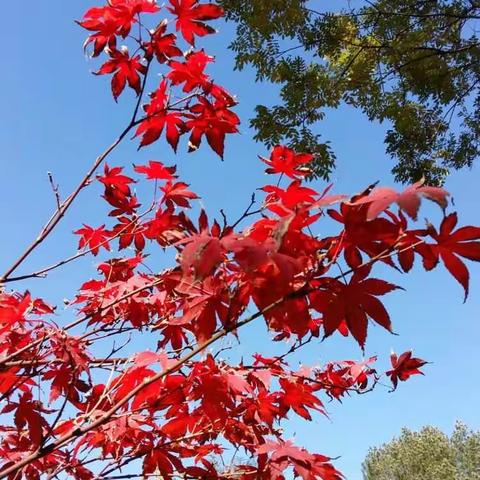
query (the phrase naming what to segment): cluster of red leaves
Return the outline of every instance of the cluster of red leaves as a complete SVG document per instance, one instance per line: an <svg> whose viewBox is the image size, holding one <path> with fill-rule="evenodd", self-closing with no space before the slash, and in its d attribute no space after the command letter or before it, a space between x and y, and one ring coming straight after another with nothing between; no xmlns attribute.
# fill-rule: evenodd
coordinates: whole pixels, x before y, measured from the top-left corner
<svg viewBox="0 0 480 480"><path fill-rule="evenodd" d="M164 10L154 0L110 0L107 6L93 8L87 11L80 25L93 33L87 39L86 46L93 44L93 56L99 56L104 50L109 58L97 71L96 75L113 75L111 83L113 97L117 100L127 85L140 97L145 91L148 73L155 61L167 70L161 73L164 79L150 95L150 102L143 107L144 117L133 120L137 128L136 135L141 137L140 147L151 144L165 132L168 143L176 150L181 136L190 132L189 145L190 152L199 148L203 136L217 154L223 157L226 134L236 133L240 120L231 109L236 103L233 97L222 87L214 83L205 70L214 59L202 51L189 50L184 54L178 44L176 34L168 31L173 20L185 41L194 46L196 37L202 37L216 31L205 22L219 18L224 14L220 6L210 3L202 3L197 0L170 0L170 5L164 11L174 16L155 23L157 27L150 29L145 28L146 17L140 20L142 14L157 16ZM118 47L118 39L127 40L135 23L145 32L137 39L134 53L130 54L127 46ZM178 87L187 97L173 101L174 87Z"/></svg>
<svg viewBox="0 0 480 480"><path fill-rule="evenodd" d="M445 215L439 229L413 227L422 197L433 201L446 211L448 193L417 184L400 193L384 188L371 188L351 198L304 186L312 157L279 145L265 162L268 174L280 175L279 181L261 188L266 198L255 212L250 207L237 222L211 220L205 211L193 213L199 197L176 176L176 168L156 161L134 166L132 174L126 174L123 167L104 165L103 173L97 176L110 211L102 227L84 226L78 230L80 255L118 252L98 265L98 276L83 283L69 307L77 308L77 319L59 328L54 308L27 293L0 292L0 413L6 420L0 428L0 478L35 480L65 475L80 480L110 477L132 462L140 476L159 475L163 478L265 480L284 480L292 476L308 480L341 480L328 457L312 453L284 438L282 424L295 415L309 422L315 414L326 415L324 400L340 400L349 393L366 393L377 385L380 376L372 365L376 358L360 361L329 362L325 366L290 368L287 356L332 335L352 336L363 350L371 322L392 331L390 315L380 298L400 288L372 274L376 262L408 272L419 259L428 271L442 262L468 295L469 275L462 258L480 262L480 227L456 228L456 213ZM235 132L239 120L231 110L233 99L204 72L212 58L201 51L187 53L181 62L171 58L182 56L174 33L167 33L169 21L158 22L133 55L116 45L119 38L127 39L134 24L145 30L143 15L162 11L154 0L109 0L107 6L89 9L80 25L93 32L87 41L98 56L105 47L109 58L98 73L113 74L112 89L116 99L127 84L140 95L153 58L170 69L144 109L147 116L134 121L143 146L156 141L165 130L168 142L176 149L180 136L189 131L191 150L198 147L202 137L222 156L225 134ZM257 353L251 362L222 359L216 342L230 335L241 338L243 326L260 318L275 341L290 341L286 353L269 359ZM219 17L222 11L217 5L190 0L171 0L167 9L174 17L176 28L188 43L213 31L205 22ZM392 369L386 372L394 386L419 372L425 362L409 353L391 357ZM132 335L138 343L155 338L156 349L116 358ZM164 249L177 255L172 268L160 272L146 263ZM156 191L149 207L142 207L133 185L142 181L149 181ZM323 239L313 232L325 230L330 220L339 231ZM172 87L180 87L189 98L172 103ZM107 351L110 339L115 340L108 356L97 359L94 354ZM236 450L249 459L245 464L234 459Z"/></svg>
<svg viewBox="0 0 480 480"><path fill-rule="evenodd" d="M84 338L71 336L47 320L54 310L40 300L33 301L29 295L3 294L0 303L0 334L4 363L14 354L15 361L0 371L0 392L8 401L2 413L13 413L14 425L2 428L6 437L0 448L4 469L36 448L66 437L75 442L74 451L58 448L30 463L23 471L28 479L69 462L69 474L82 480L94 477L80 461L82 452L97 451L99 459L118 466L132 458L143 459L143 475L159 472L168 479L178 474L193 478L206 478L285 479L289 468L299 478L334 480L342 478L326 457L311 453L283 438L279 425L293 414L310 421L314 412L325 413L323 397L339 400L349 392L365 393L376 385L380 376L371 364L377 359L329 363L323 367L290 369L283 357L265 358L257 354L251 364L232 364L211 355L197 361L187 355L193 345L208 345L216 335L220 338L259 316L277 341L292 338L294 348L332 334L352 335L363 349L371 320L391 332L391 319L380 298L399 288L371 274L376 261L408 271L418 256L428 270L436 266L440 258L467 292L468 280L457 256L480 261L480 228L466 226L455 231L456 214L446 215L438 232L433 227L409 229L407 216L389 210L387 206L370 219L371 208L377 209L378 193L371 189L352 198L320 192L301 184L311 158L278 146L267 161L268 173L284 175L293 179L284 186L266 186L259 218L241 230L210 220L203 209L196 221L190 217L196 196L176 175L176 169L155 161L133 167L138 179L124 173L123 168L106 166L99 178L113 221L111 229L85 226L79 230L80 247L96 256L101 250L133 248L134 257L108 259L97 267L101 277L84 282L74 302L79 308L80 320L99 332L151 331L157 338L158 352L143 352L128 360L121 372L106 382L95 382L93 357ZM399 357L392 355L392 369L386 372L394 386L416 374L425 363L408 352ZM176 250L178 265L160 274L141 268L155 245ZM143 177L162 192L143 213L132 186ZM247 464L221 468L211 459L226 454L225 441L253 459ZM337 235L321 239L312 233L318 224L331 218L341 224ZM39 382L50 392L46 400L34 400L33 390ZM66 418L52 420L62 407L57 404L61 400L70 406ZM331 273L343 254L346 265L341 276ZM99 423L76 438L76 427ZM436 202L443 203L447 193L436 189ZM247 317L247 308L254 304L260 314ZM19 348L35 345L18 354ZM25 431L31 440L24 442Z"/></svg>

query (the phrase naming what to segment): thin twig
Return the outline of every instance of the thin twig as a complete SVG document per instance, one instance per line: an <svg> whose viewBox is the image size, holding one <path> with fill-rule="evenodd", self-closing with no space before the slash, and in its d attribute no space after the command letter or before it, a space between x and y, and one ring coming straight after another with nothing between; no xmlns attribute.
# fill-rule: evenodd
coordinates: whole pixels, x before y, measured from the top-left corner
<svg viewBox="0 0 480 480"><path fill-rule="evenodd" d="M83 189L90 183L91 179L99 167L108 156L114 151L136 124L137 115L146 86L150 61L147 67L142 86L131 120L127 126L113 143L97 157L93 164L75 189L60 205L60 206L47 222L37 237L25 250L0 278L0 285L4 283L10 276L30 255L38 246L42 244L59 223Z"/></svg>

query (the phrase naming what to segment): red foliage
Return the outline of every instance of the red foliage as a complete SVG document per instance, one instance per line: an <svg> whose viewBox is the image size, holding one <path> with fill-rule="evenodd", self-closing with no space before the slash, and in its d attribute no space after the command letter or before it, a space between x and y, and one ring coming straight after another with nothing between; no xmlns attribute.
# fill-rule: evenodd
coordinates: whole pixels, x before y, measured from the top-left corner
<svg viewBox="0 0 480 480"><path fill-rule="evenodd" d="M267 173L281 175L277 184L264 186L265 199L252 211L254 201L238 221L212 220L203 209L195 215L198 197L176 174L176 169L154 160L145 165L134 165L129 177L122 166L108 167L104 159L129 132L141 136L140 147L156 142L165 130L168 143L176 149L183 134L190 134L190 151L198 148L204 136L213 150L223 157L226 134L235 133L240 120L231 109L235 102L223 87L214 84L204 69L214 60L201 50L188 53L182 61L171 58L182 56L175 34L169 31L170 22L153 17L156 28L147 31L148 15L172 12L176 27L189 44L214 30L205 22L222 16L218 5L190 0L172 0L165 10L153 0L110 0L106 6L89 9L80 25L92 32L87 42L98 57L106 46L107 60L97 73L112 74L112 92L116 99L128 83L138 96L132 120L115 144L99 156L77 189L64 201L25 254L0 279L0 393L4 418L0 448L0 477L14 480L67 475L76 479L110 478L132 461L140 475L160 474L165 478L284 480L292 475L307 480L338 480L342 478L326 456L309 452L285 438L281 426L290 416L310 421L316 414L325 415L324 402L353 393L365 393L377 386L382 375L372 366L376 360L330 362L323 366L292 368L288 356L337 333L352 336L364 350L370 321L392 332L392 320L381 298L400 288L373 274L376 263L408 272L418 258L429 271L441 262L468 293L468 269L459 257L480 262L480 227L457 227L457 214L447 214L438 229L430 225L421 230L410 222L416 219L422 196L447 209L447 192L417 184L402 192L372 187L352 198L303 185L312 157L278 145L266 162ZM80 191L89 185L102 162L104 170L97 178L109 211L101 228L85 225L78 230L80 253L37 272L16 277L12 274L58 224ZM67 306L76 310L76 320L66 325L52 306L26 292L8 290L13 282L44 275L87 254L104 255L115 249L115 256L101 259L96 277L84 282ZM243 326L261 321L277 342L289 340L284 354L269 359L258 353L234 362L221 348L224 337L243 341ZM394 386L419 372L425 362L408 353L391 357L392 369L386 372ZM141 114L149 72L157 65L164 69L162 81ZM133 56L116 48L118 40L132 35L134 23L143 31ZM139 202L134 184L146 181L156 189L152 199L143 199L146 189L138 188ZM170 252L171 268L160 271L158 260L164 251ZM229 452L238 450L250 459L246 465L236 462ZM132 336L136 352L119 357ZM322 239L315 232L327 230L336 233ZM130 256L119 253L132 248Z"/></svg>
<svg viewBox="0 0 480 480"><path fill-rule="evenodd" d="M392 353L391 358L392 370L385 372L391 378L394 388L397 388L398 380L402 381L406 381L413 375L424 374L419 369L427 363L427 362L421 359L412 357L412 351L407 351L398 357L395 353Z"/></svg>
<svg viewBox="0 0 480 480"><path fill-rule="evenodd" d="M428 270L433 269L441 259L447 269L463 287L465 291L465 300L469 292L469 273L467 268L459 257L475 261L480 261L480 228L471 226L467 227L462 227L453 232L458 222L458 218L456 213L451 213L443 219L439 233L430 223L424 235L431 237L436 243L422 245L422 249L424 260L424 267Z"/></svg>
<svg viewBox="0 0 480 480"><path fill-rule="evenodd" d="M223 10L219 6L212 3L201 3L197 0L169 0L172 7L168 7L169 11L176 17L176 29L180 31L186 41L192 45L195 45L195 36L204 36L210 34L215 33L215 29L203 22L216 19L223 15Z"/></svg>
<svg viewBox="0 0 480 480"><path fill-rule="evenodd" d="M139 95L141 93L142 85L141 75L145 75L146 71L146 66L141 63L140 56L130 57L128 51L120 51L113 49L108 51L111 59L104 63L96 74L100 75L113 74L111 85L113 95L116 101L124 90L127 84Z"/></svg>
<svg viewBox="0 0 480 480"><path fill-rule="evenodd" d="M106 250L110 250L109 241L109 232L105 230L105 224L95 229L85 224L84 227L76 231L75 233L81 236L79 243L79 249L83 249L84 247L88 247L95 257L99 252L100 248L105 248Z"/></svg>
<svg viewBox="0 0 480 480"><path fill-rule="evenodd" d="M313 155L307 154L297 154L290 149L284 146L278 146L273 149L270 159L261 159L270 167L265 171L269 174L283 174L293 179L297 179L305 176L310 172L308 165L313 159Z"/></svg>

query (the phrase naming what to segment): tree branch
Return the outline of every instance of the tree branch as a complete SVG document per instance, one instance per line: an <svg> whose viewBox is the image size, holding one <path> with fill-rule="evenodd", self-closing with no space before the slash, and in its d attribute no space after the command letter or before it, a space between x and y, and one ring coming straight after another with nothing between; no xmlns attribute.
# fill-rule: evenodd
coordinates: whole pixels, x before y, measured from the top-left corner
<svg viewBox="0 0 480 480"><path fill-rule="evenodd" d="M136 124L136 120L146 86L150 63L149 61L143 81L142 88L137 100L131 120L127 126L113 143L102 153L98 156L93 164L74 191L62 202L55 212L47 222L37 237L26 249L6 272L0 278L0 285L2 285L10 276L30 255L38 246L42 244L59 223L80 193L89 183L96 171L103 162L116 148L120 144L130 131Z"/></svg>

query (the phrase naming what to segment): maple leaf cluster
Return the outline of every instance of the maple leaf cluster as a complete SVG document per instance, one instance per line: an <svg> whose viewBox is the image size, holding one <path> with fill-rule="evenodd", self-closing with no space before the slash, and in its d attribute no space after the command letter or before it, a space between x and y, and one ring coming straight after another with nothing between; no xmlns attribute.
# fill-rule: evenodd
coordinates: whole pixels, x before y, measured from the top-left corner
<svg viewBox="0 0 480 480"><path fill-rule="evenodd" d="M136 136L141 137L140 147L147 146L159 139L164 132L168 142L176 152L181 135L189 134L189 151L196 151L204 137L215 152L223 158L226 134L236 133L240 122L238 117L231 109L237 102L223 87L216 84L205 71L207 67L215 59L201 50L195 50L195 39L216 32L207 22L223 17L223 9L212 3L202 3L197 0L170 0L170 6L161 6L152 0L110 0L107 6L90 8L79 23L84 28L92 32L85 43L85 48L93 44L93 56L98 58L103 52L109 57L95 73L99 75L112 75L111 86L113 96L117 101L128 85L141 100L147 88L148 75L155 65L162 67L162 82L149 94L150 100L143 108L144 114L140 119L135 116L131 126L136 126ZM134 26L139 28L139 33L132 46L133 53L130 53L128 45L119 45L120 41L128 44ZM183 52L175 31L179 33L191 48ZM155 27L147 28L149 17L153 17ZM163 13L168 15L159 22L158 17Z"/></svg>
<svg viewBox="0 0 480 480"><path fill-rule="evenodd" d="M283 426L292 418L310 421L317 415L327 415L326 402L376 389L383 375L389 377L395 390L400 382L420 373L426 362L409 352L391 356L391 368L381 374L375 357L293 367L290 358L294 353L311 348L317 359L321 342L330 337L350 337L365 351L370 327L375 324L392 333L393 323L383 299L401 288L375 274L377 264L407 272L419 261L428 272L442 263L468 296L469 276L464 259L480 262L480 227L457 227L458 215L449 211L448 192L418 183L402 191L373 186L352 197L304 185L313 156L277 145L268 158L261 158L268 174L277 176L236 220L208 215L190 186L177 177L177 168L156 160L131 168L106 164L96 178L108 211L100 227L85 224L77 230L79 253L33 274L14 278L5 273L0 294L0 395L1 401L0 478L33 480L66 476L73 479L120 478L129 464L140 477L158 475L165 479L282 480L293 477L308 480L339 480L343 478L329 457L308 451L285 437ZM127 84L142 97L144 81L153 59L170 69L144 109L147 116L133 121L143 146L155 142L165 130L167 140L175 149L181 134L190 132L191 148L197 148L203 135L217 153L222 154L225 134L235 132L238 119L230 109L234 101L223 88L213 83L204 71L211 58L200 50L182 56L174 33L166 33L170 22L162 20L145 38L144 17L164 11L154 0L110 0L106 6L90 9L80 24L92 32L87 42L97 57L105 47L109 58L98 73L113 74L112 91L117 98ZM75 318L66 324L59 309L23 290L8 290L9 282L42 276L90 253L98 260L97 271L65 304ZM175 27L189 43L214 31L206 22L221 17L222 11L217 5L190 0L171 0L166 10L173 15ZM224 340L244 341L244 326L262 322L265 345L276 341L285 352L273 357L266 350L239 359L224 350ZM416 224L422 199L434 201L443 211L440 227ZM133 57L116 44L130 35L135 24L143 33ZM134 185L147 182L154 188L153 198L141 198ZM180 87L190 98L173 106L171 87ZM167 251L172 266L160 272L156 262ZM336 232L322 238L321 231Z"/></svg>
<svg viewBox="0 0 480 480"><path fill-rule="evenodd" d="M327 415L324 401L373 390L382 376L373 365L377 357L359 361L348 360L292 369L287 361L289 354L332 335L351 336L365 349L369 324L375 323L392 332L392 319L380 298L400 288L372 274L377 262L409 272L417 256L428 271L442 261L467 293L469 278L448 259L457 256L479 261L480 229L466 226L456 230L457 214L446 214L438 231L428 223L426 228L408 227L424 187L417 186L384 201L373 188L351 198L302 185L311 157L277 146L267 160L268 172L290 179L263 187L264 199L253 213L249 208L238 222L212 220L204 210L194 214L198 196L176 176L176 168L153 160L146 165L133 165L132 174L106 164L96 180L102 185L111 225L95 228L85 225L77 231L81 251L95 255L128 249L133 255L104 259L98 266L99 276L84 283L72 303L80 315L73 325L84 324L87 332L77 337L70 332L71 327L59 328L51 317L56 310L42 300L33 300L30 294L4 293L0 299L1 370L0 392L7 401L2 413L13 414L14 424L5 428L0 450L4 471L15 464L15 458L35 457L22 471L26 479L35 478L46 470L62 469L74 478L91 479L96 474L81 462L82 455L95 452L107 471L114 471L134 457L141 462L143 476L160 472L166 479L175 477L227 479L234 475L243 480L288 478L288 471L303 479L339 480L341 476L327 457L312 453L284 438L281 425L294 415L309 422L316 414ZM285 354L273 358L255 354L251 361L233 362L210 353L197 360L196 355L230 334L242 339L241 326L262 318L274 341L289 341ZM107 338L145 331L155 336L157 349L118 359L95 359L91 345L98 349ZM391 356L392 368L386 372L394 387L417 373L426 362L407 353ZM145 266L150 254L159 248L176 250L177 265L158 274ZM137 198L133 185L143 181L152 182L158 192L147 209ZM247 464L234 463L223 469L215 459L228 457L227 443L251 459ZM340 226L336 235L322 239L314 233L325 221ZM99 378L97 371L107 364L122 368L106 381ZM447 192L438 189L429 198L446 208ZM44 400L36 400L33 393L38 384L48 393ZM343 262L340 276L332 272ZM395 201L400 208L396 213L390 207ZM253 304L258 312L248 314Z"/></svg>

